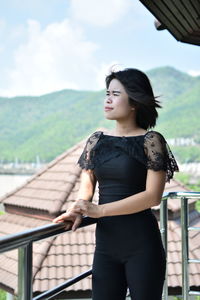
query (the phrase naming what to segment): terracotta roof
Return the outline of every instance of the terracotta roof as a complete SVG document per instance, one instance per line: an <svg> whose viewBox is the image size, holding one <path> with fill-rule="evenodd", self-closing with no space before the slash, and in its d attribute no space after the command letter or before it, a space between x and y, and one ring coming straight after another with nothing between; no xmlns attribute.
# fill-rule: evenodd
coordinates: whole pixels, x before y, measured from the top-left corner
<svg viewBox="0 0 200 300"><path fill-rule="evenodd" d="M57 237L54 241L44 261L43 262L41 270L37 273L34 282L34 291L44 291L64 282L64 281L73 277L87 270L91 267L92 263L94 248L94 226L88 226L90 227L81 229L74 233L64 234ZM76 291L81 290L83 291L87 290L91 290L91 279L88 277L68 288L68 292L70 290Z"/></svg>
<svg viewBox="0 0 200 300"><path fill-rule="evenodd" d="M60 213L61 208L70 194L72 190L74 185L79 178L81 171L80 167L76 163L83 149L84 141L83 141L72 148L71 148L56 159L46 167L28 180L24 185L18 188L10 193L6 195L0 200L5 206L6 211L10 211L14 212L14 210L20 211L20 208L23 208L20 213L26 213L31 210L32 214L36 217L41 215L52 218L56 215Z"/></svg>
<svg viewBox="0 0 200 300"><path fill-rule="evenodd" d="M22 231L47 224L51 221L52 217L64 211L67 207L76 197L79 187L81 170L76 163L83 149L86 139L85 139L58 157L45 168L35 175L22 186L1 199L4 204L7 211L5 215L0 216L0 236ZM40 242L34 243L33 252L33 289L35 293L44 291L84 271L89 269L92 263L94 247L94 235L95 225L80 229L74 233L70 232ZM181 284L180 245L180 234L179 215L175 213L180 211L180 201L171 199L169 202L169 208L174 214L175 219L169 221L169 242L168 246L169 254L169 284L171 289L180 288ZM11 251L0 255L0 287L12 292L16 292L17 282L17 251ZM71 292L78 293L85 293L91 290L91 280L89 277L67 289L68 297ZM197 258L197 250L200 239L200 233L191 233L190 242L190 258ZM198 286L197 278L200 274L200 265L191 264L191 274L190 279L191 285ZM172 179L171 183L166 185L166 191L183 191L187 189L178 182ZM199 219L199 214L195 211L191 211L189 215L196 227ZM98 200L98 184L93 198L94 202ZM193 203L189 205L193 210ZM158 211L158 206L153 209Z"/></svg>
<svg viewBox="0 0 200 300"><path fill-rule="evenodd" d="M17 285L17 276L18 272L17 268L18 258L18 250L12 250L0 255L0 287L4 288L10 292L14 293L14 290L16 293ZM27 230L31 228L37 227L48 224L50 221L46 221L24 216L6 213L6 214L0 216L0 236L21 232ZM33 275L40 267L44 256L46 256L47 248L46 246L50 244L50 240L41 242L33 243L33 254L34 252L33 261Z"/></svg>

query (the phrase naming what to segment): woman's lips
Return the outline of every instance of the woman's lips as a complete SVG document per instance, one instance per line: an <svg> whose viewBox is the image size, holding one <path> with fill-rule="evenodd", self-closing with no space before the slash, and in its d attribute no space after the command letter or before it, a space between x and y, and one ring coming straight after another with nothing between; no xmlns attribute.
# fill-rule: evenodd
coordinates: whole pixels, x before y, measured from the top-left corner
<svg viewBox="0 0 200 300"><path fill-rule="evenodd" d="M109 111L114 109L112 108L106 107L105 106L104 111Z"/></svg>

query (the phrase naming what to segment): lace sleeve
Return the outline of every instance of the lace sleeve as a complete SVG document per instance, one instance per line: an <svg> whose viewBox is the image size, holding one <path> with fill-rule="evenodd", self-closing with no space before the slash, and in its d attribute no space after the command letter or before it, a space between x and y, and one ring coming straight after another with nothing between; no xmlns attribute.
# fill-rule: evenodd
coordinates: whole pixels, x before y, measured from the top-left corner
<svg viewBox="0 0 200 300"><path fill-rule="evenodd" d="M94 164L93 160L94 154L94 148L98 141L101 133L101 131L96 131L98 132L94 132L87 140L83 151L80 157L79 158L77 163L79 164L82 169L94 169Z"/></svg>
<svg viewBox="0 0 200 300"><path fill-rule="evenodd" d="M147 158L147 168L156 171L162 170L166 171L166 181L169 182L173 177L173 175L175 171L179 171L178 166L169 146L163 136L159 133L155 131L151 131L146 134L144 144L144 148Z"/></svg>

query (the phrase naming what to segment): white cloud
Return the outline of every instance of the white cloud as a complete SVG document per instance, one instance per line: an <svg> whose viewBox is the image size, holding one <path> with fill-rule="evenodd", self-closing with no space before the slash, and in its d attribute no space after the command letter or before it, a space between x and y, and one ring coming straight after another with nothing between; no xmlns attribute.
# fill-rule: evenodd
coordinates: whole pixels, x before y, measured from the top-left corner
<svg viewBox="0 0 200 300"><path fill-rule="evenodd" d="M3 38L4 44L0 44L1 57L2 70L1 71L2 78L1 83L0 96L31 95L38 95L62 89L86 89L91 90L105 88L105 76L108 72L111 65L119 62L115 62L108 63L105 58L99 59L99 53L105 49L100 49L97 44L91 41L86 37L87 29L81 21L87 22L87 24L102 26L107 26L113 24L122 18L128 12L129 8L135 12L136 16L141 14L143 7L138 1L128 0L104 0L100 1L88 0L70 0L70 19L65 19L62 21L49 24L44 27L44 24L34 20L30 20L26 23L20 24L7 28L8 34ZM4 21L0 21L0 32L7 26Z"/></svg>
<svg viewBox="0 0 200 300"><path fill-rule="evenodd" d="M128 12L133 0L103 0L99 1L89 0L71 0L71 16L76 20L83 21L83 22L97 26L102 26L102 27L111 25L117 21L121 18Z"/></svg>
<svg viewBox="0 0 200 300"><path fill-rule="evenodd" d="M80 27L73 24L68 20L56 23L52 23L42 30L39 22L32 20L28 20L28 36L27 41L22 44L15 50L14 57L14 65L12 69L7 70L9 75L9 90L0 91L10 96L17 95L37 95L53 91L67 88L78 89L94 89L96 85L96 76L98 73L98 65L95 59L95 51L99 48L96 44L86 40L83 32Z"/></svg>
<svg viewBox="0 0 200 300"><path fill-rule="evenodd" d="M196 76L200 76L200 70L191 70L187 72L189 73L188 74L195 77Z"/></svg>

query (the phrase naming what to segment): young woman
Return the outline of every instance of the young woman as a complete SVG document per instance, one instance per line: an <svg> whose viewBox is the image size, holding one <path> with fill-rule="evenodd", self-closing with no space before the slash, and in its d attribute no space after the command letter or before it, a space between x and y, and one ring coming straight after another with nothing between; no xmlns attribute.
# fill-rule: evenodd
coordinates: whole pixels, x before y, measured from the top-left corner
<svg viewBox="0 0 200 300"><path fill-rule="evenodd" d="M178 166L163 136L156 131L148 130L155 126L158 114L156 108L160 107L159 102L155 99L149 79L143 72L132 68L121 71L113 72L106 77L107 94L104 105L105 117L110 120L115 120L117 124L111 135L101 131L94 132L88 139L78 162L82 169L81 183L77 201L63 214L55 219L54 222L64 222L69 221L73 223L72 230L76 229L79 225L83 214L98 219L96 230L96 244L93 264L92 287L92 300L125 300L128 287L132 300L161 300L162 290L165 277L166 258L157 221L151 210L153 206L160 204L165 182L171 180L174 171L178 171ZM99 185L99 201L98 205L91 202L97 181Z"/></svg>

